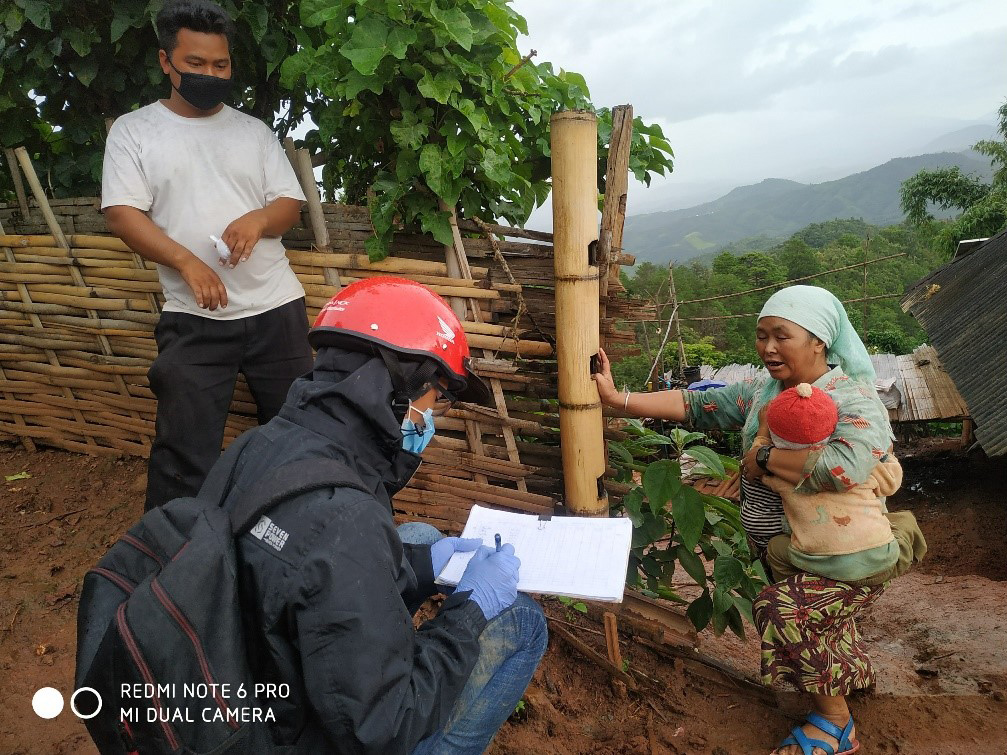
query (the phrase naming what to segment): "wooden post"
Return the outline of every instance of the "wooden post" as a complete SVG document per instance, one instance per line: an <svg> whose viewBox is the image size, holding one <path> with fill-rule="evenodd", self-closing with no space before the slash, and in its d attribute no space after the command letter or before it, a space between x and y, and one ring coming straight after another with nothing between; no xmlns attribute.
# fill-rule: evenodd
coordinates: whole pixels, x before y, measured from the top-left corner
<svg viewBox="0 0 1007 755"><path fill-rule="evenodd" d="M283 147L289 163L300 181L298 169L298 164L296 154L296 149L292 137L287 136L283 142Z"/></svg>
<svg viewBox="0 0 1007 755"><path fill-rule="evenodd" d="M631 105L621 105L612 109L612 127L606 171L605 192L599 238L598 259L600 271L599 286L603 317L610 281L617 278L618 264L611 263L621 255L628 189L628 168L633 127L633 109Z"/></svg>
<svg viewBox="0 0 1007 755"><path fill-rule="evenodd" d="M687 365L684 349L684 344L681 333L681 321L678 312L677 294L674 280L673 267L673 263L669 261L669 284L671 296L670 304L672 309L678 347L679 365L679 377L684 378L684 370Z"/></svg>
<svg viewBox="0 0 1007 755"><path fill-rule="evenodd" d="M309 151L305 148L296 150L295 155L298 177L305 195L308 209L308 213L316 248L321 251L326 252L331 251L330 239L324 216L320 194L314 176L314 169ZM338 271L335 267L327 266L322 269L326 285L341 289L342 285Z"/></svg>
<svg viewBox="0 0 1007 755"><path fill-rule="evenodd" d="M460 232L457 227L457 222L453 208L449 207L444 200L438 197L438 204L441 211L449 213L450 221L452 225L452 232L455 243L444 247L448 277L463 279L471 278L471 272L468 268L467 257L463 254L457 254L456 250L460 244ZM463 322L469 319L466 302L463 298L455 297L449 297L448 301L459 320Z"/></svg>
<svg viewBox="0 0 1007 755"><path fill-rule="evenodd" d="M26 221L30 219L30 213L25 190L14 149L8 148L4 150L5 158L8 164L22 217Z"/></svg>
<svg viewBox="0 0 1007 755"><path fill-rule="evenodd" d="M621 669L623 664L619 643L619 639L617 618L615 614L606 610L603 614L606 644L609 661L616 667Z"/></svg>
<svg viewBox="0 0 1007 755"><path fill-rule="evenodd" d="M862 339L866 341L868 327L867 322L867 314L868 310L867 295L868 269L868 263L870 235L865 238L865 251L863 271L863 291L862 296L864 300L862 307Z"/></svg>
<svg viewBox="0 0 1007 755"><path fill-rule="evenodd" d="M971 446L975 439L974 434L974 423L971 417L964 417L962 424L962 432L960 442L962 450L967 451Z"/></svg>
<svg viewBox="0 0 1007 755"><path fill-rule="evenodd" d="M597 121L594 114L586 111L567 111L553 115L551 121L555 289L560 427L566 504L573 515L608 516L608 499L602 480L606 467L604 448L602 408L595 383L591 378L591 360L599 351L599 269L591 254L591 243L597 240Z"/></svg>

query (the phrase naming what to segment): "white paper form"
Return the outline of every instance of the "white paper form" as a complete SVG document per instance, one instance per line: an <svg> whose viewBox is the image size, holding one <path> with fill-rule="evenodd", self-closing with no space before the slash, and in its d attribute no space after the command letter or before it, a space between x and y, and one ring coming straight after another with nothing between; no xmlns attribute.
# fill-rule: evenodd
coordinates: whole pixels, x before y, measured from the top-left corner
<svg viewBox="0 0 1007 755"><path fill-rule="evenodd" d="M622 602L632 536L632 524L628 518L557 517L543 523L534 515L505 512L476 505L472 509L461 537L481 539L486 546L495 547L495 534L500 534L502 543L514 545L515 554L521 561L518 590L523 592L566 596L584 599L613 602ZM436 580L438 584L457 585L473 553L455 553Z"/></svg>

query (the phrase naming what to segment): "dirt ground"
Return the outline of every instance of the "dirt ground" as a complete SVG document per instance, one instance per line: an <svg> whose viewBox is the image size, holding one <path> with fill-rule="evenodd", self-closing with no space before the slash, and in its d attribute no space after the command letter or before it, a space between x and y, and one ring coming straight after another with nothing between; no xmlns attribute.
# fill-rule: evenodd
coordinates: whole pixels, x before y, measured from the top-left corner
<svg viewBox="0 0 1007 755"><path fill-rule="evenodd" d="M928 558L918 570L896 581L860 624L878 671L878 688L851 702L865 754L964 755L1007 754L1007 550L1005 546L1007 461L958 454L951 443L933 442L904 453L907 475L903 491L889 501L892 507L914 510L931 547ZM26 472L32 476L0 483L0 753L94 753L82 723L68 709L52 720L39 719L31 709L31 697L39 687L54 686L68 698L73 686L76 602L83 574L141 513L145 462L138 459L95 458L49 449L30 454L17 447L0 444L0 477ZM804 701L792 693L772 694L734 683L720 674L657 653L626 636L621 651L638 683L638 690L625 692L595 663L554 634L545 659L525 697L524 709L503 727L489 751L495 755L526 753L713 753L767 753L804 710ZM703 633L699 649L753 678L758 668L758 643L750 631L746 641ZM601 625L550 599L546 612L582 640L604 653Z"/></svg>

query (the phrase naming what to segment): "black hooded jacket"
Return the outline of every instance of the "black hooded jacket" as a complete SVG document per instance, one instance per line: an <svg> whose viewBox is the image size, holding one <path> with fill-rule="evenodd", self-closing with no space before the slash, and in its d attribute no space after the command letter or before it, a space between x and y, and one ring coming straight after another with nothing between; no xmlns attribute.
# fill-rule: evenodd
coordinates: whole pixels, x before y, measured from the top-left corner
<svg viewBox="0 0 1007 755"><path fill-rule="evenodd" d="M235 464L234 482L224 507L269 478L271 470L294 460L332 457L352 468L372 494L349 488L319 489L283 503L266 514L272 524L268 537L242 536L237 543L247 646L256 682L290 685L289 697L259 699L277 718L271 726L276 744L293 746L280 752L405 753L444 724L477 659L479 634L487 623L480 608L463 593L447 598L438 616L414 631L411 614L434 589L429 547L403 545L396 533L389 499L406 484L419 465L419 456L402 450L400 425L391 408L392 382L381 358L334 348L321 348L312 373L294 382L279 416L256 430Z"/></svg>

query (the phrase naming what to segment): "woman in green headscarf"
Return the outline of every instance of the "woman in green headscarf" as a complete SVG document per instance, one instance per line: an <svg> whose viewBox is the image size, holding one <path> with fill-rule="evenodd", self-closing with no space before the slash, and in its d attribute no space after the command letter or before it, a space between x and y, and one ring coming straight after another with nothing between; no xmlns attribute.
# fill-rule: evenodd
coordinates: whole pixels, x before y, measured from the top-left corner
<svg viewBox="0 0 1007 755"><path fill-rule="evenodd" d="M891 445L892 434L887 412L876 393L874 371L867 351L849 321L842 303L826 289L810 286L789 286L770 297L759 314L755 345L769 377L705 391L619 392L614 385L607 356L600 354L600 371L595 377L602 402L637 415L689 423L696 428L742 429L742 519L756 557L763 558L770 539L783 532L783 507L779 496L760 481L770 473L806 492L845 490L864 482ZM754 605L755 620L762 635L762 677L764 683L788 682L813 695L814 713L779 746L779 755L843 755L859 748L845 695L873 685L874 674L856 629L855 616L878 598L885 586L866 587L801 573L766 587ZM839 423L829 443L819 449L789 450L767 446L753 448L763 407L784 389L808 382L827 392L839 407Z"/></svg>

